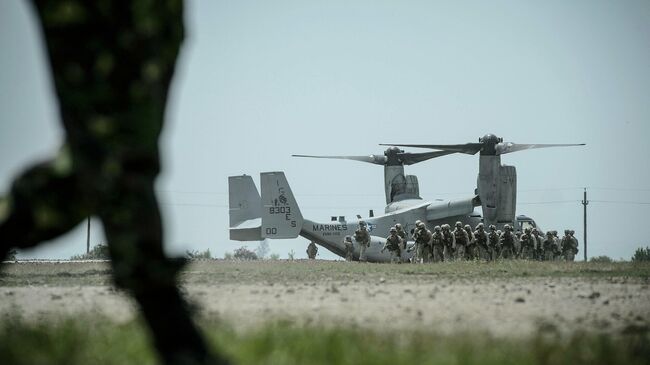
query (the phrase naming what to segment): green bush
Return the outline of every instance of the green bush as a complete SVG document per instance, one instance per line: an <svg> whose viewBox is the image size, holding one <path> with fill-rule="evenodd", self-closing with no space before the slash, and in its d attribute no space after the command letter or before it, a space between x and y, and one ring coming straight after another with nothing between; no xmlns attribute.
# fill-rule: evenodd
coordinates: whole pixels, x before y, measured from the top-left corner
<svg viewBox="0 0 650 365"><path fill-rule="evenodd" d="M232 260L234 259L233 254L229 252L225 252L224 255L224 259L227 260Z"/></svg>
<svg viewBox="0 0 650 365"><path fill-rule="evenodd" d="M259 258L258 257L254 251L248 250L246 246L244 246L235 250L233 257L236 259L241 260L256 260Z"/></svg>
<svg viewBox="0 0 650 365"><path fill-rule="evenodd" d="M598 256L590 258L589 262L602 263L610 263L614 261L609 257L605 255L601 256Z"/></svg>
<svg viewBox="0 0 650 365"><path fill-rule="evenodd" d="M186 252L186 257L191 260L202 259L210 259L213 257L212 256L209 249L206 250L201 252L196 250L192 251L188 250Z"/></svg>
<svg viewBox="0 0 650 365"><path fill-rule="evenodd" d="M280 255L276 253L272 253L269 257L270 260L278 260L280 259Z"/></svg>
<svg viewBox="0 0 650 365"><path fill-rule="evenodd" d="M98 244L91 249L89 253L79 255L75 255L70 258L72 260L106 260L110 259L109 250L107 244Z"/></svg>
<svg viewBox="0 0 650 365"><path fill-rule="evenodd" d="M634 254L632 258L633 263L634 262L646 262L650 261L650 247L645 247L647 248L638 248Z"/></svg>

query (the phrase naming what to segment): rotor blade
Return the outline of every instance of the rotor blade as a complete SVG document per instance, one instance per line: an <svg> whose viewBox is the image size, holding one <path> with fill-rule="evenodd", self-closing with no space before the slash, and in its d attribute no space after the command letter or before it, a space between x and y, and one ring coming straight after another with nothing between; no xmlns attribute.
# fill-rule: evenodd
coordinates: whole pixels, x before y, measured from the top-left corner
<svg viewBox="0 0 650 365"><path fill-rule="evenodd" d="M436 149L444 151L457 152L455 153L475 154L480 151L483 145L482 143L468 143L466 144L444 145L415 144L381 144L379 145L387 146L410 147Z"/></svg>
<svg viewBox="0 0 650 365"><path fill-rule="evenodd" d="M434 152L418 153L402 153L398 154L399 157L403 164L407 165L411 165L417 163L428 160L432 158L440 157L445 155L457 153L453 151L432 151Z"/></svg>
<svg viewBox="0 0 650 365"><path fill-rule="evenodd" d="M291 155L294 157L318 158L325 159L341 159L352 160L369 163L380 165L385 165L387 159L385 156L381 155L354 156L325 156L303 155Z"/></svg>
<svg viewBox="0 0 650 365"><path fill-rule="evenodd" d="M498 155L510 153L524 150L541 148L556 147L580 146L584 146L586 144L517 144L509 142L504 142L506 143L501 143L497 144L496 149Z"/></svg>

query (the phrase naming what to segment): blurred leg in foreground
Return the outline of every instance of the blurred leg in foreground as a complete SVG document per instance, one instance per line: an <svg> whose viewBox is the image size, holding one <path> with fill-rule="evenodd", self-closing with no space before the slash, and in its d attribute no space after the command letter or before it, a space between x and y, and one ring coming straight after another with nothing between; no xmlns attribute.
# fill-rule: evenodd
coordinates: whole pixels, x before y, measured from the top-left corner
<svg viewBox="0 0 650 365"><path fill-rule="evenodd" d="M135 297L150 328L156 348L166 364L203 364L220 362L209 355L205 343L190 318L188 310L176 286L176 275L181 265L165 257L163 250L162 224L154 189L154 181L159 171L158 138L161 132L167 96L183 35L183 5L181 0L156 1L74 1L34 0L35 8L42 27L66 136L65 142L57 157L29 168L14 181L10 196L0 201L0 258L4 258L12 247L28 248L65 233L91 214L101 217L107 235L116 285L127 290Z"/></svg>

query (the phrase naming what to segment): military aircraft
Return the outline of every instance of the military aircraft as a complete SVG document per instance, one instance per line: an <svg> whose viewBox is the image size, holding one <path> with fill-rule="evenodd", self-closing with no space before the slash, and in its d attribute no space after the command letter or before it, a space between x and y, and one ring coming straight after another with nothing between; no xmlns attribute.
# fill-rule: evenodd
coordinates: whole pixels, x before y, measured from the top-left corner
<svg viewBox="0 0 650 365"><path fill-rule="evenodd" d="M367 260L371 262L390 262L389 252L381 252L390 228L399 222L409 233L417 219L426 222L429 229L436 225L448 224L453 225L457 221L474 226L480 222L500 226L510 224L521 230L526 227L537 227L534 220L523 215L515 216L516 198L516 171L514 166L501 165L500 156L507 153L536 148L568 146L578 146L584 144L557 144L549 145L504 143L501 138L488 133L477 142L459 145L392 145L381 155L353 156L327 156L293 155L298 157L354 160L384 166L386 208L383 215L370 217L364 220L368 225L371 237L370 247L366 251ZM348 220L342 216L334 216L330 222L316 222L304 218L283 172L264 172L260 174L261 197L250 175L229 176L229 197L230 239L242 241L257 241L265 239L289 239L301 236L313 241L341 257L345 257L344 236L352 236L361 219ZM404 174L404 166L455 153L475 154L480 152L477 188L474 194L464 199L445 201L424 201L419 195L419 186L417 176ZM440 151L417 153L405 152L396 146L439 149ZM354 259L358 259L359 253L358 245L355 245ZM483 216L474 209L482 206ZM412 254L406 253L407 258Z"/></svg>

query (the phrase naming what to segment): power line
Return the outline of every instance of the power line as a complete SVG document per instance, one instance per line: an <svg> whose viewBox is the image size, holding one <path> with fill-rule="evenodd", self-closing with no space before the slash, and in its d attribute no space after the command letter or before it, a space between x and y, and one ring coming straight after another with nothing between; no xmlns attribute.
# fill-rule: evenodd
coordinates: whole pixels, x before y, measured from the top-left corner
<svg viewBox="0 0 650 365"><path fill-rule="evenodd" d="M650 205L650 202L627 201L604 200L590 200L590 202L603 203L620 204L624 204L643 205Z"/></svg>

